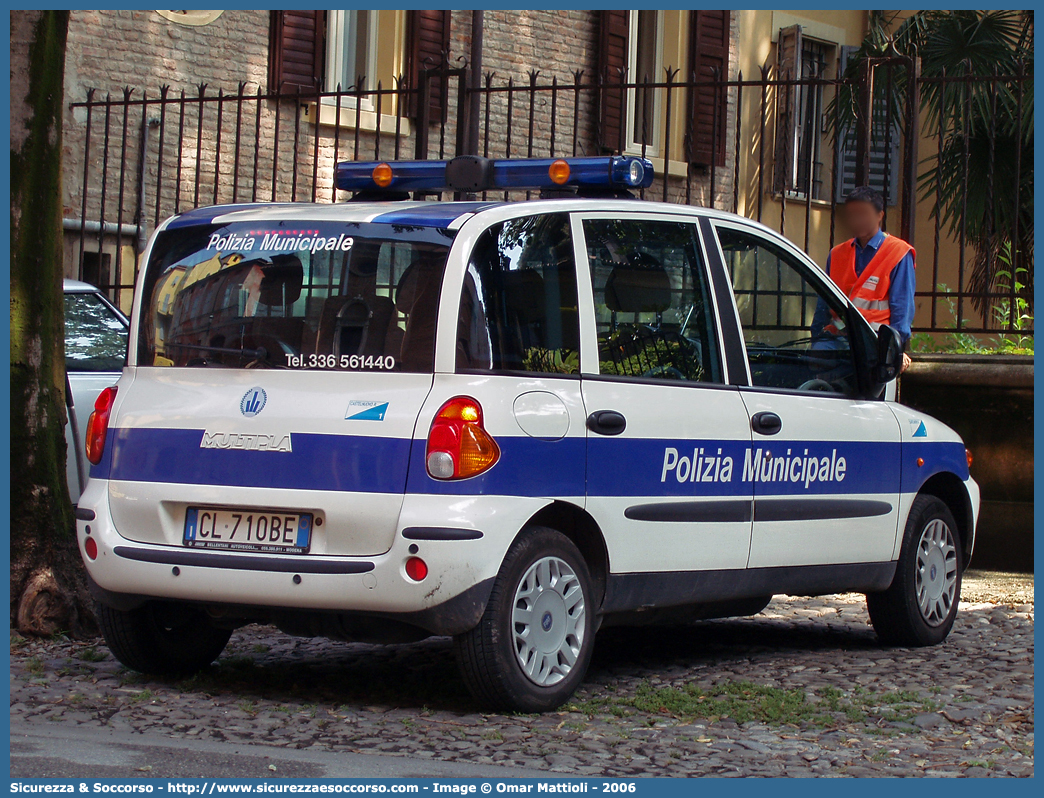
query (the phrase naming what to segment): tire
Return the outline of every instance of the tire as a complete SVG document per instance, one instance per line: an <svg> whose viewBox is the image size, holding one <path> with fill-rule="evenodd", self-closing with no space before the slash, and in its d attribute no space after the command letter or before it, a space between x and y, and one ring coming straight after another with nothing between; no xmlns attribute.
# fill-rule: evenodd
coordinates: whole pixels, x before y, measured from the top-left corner
<svg viewBox="0 0 1044 798"><path fill-rule="evenodd" d="M939 644L945 640L954 624L959 604L963 564L963 555L957 524L947 505L935 496L920 495L912 503L893 582L884 592L867 594L867 607L872 624L881 642L887 645L906 647L919 647Z"/></svg>
<svg viewBox="0 0 1044 798"><path fill-rule="evenodd" d="M119 662L129 669L151 675L190 675L208 666L222 653L231 635L231 630L215 628L204 612L197 608L151 602L133 610L122 611L100 604L96 604L96 615L104 638L110 650Z"/></svg>
<svg viewBox="0 0 1044 798"><path fill-rule="evenodd" d="M544 527L530 527L511 546L498 573L484 614L477 627L454 638L455 653L463 677L474 698L490 709L531 713L553 710L565 703L582 683L590 661L596 628L591 580L584 558L571 540L555 530Z"/></svg>

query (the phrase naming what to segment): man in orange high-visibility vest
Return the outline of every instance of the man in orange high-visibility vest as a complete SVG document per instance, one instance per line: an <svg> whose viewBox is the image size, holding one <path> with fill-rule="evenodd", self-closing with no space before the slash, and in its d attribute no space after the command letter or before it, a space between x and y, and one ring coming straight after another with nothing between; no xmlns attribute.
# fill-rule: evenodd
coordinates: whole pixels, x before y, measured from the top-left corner
<svg viewBox="0 0 1044 798"><path fill-rule="evenodd" d="M845 220L855 237L834 247L828 256L827 273L876 331L881 325L889 325L898 331L905 347L909 341L914 313L915 271L915 250L910 244L881 230L884 213L884 201L880 193L866 185L853 190L845 200ZM839 335L839 322L820 298L812 324L813 335L817 338L820 333ZM902 369L906 370L912 361L904 351Z"/></svg>

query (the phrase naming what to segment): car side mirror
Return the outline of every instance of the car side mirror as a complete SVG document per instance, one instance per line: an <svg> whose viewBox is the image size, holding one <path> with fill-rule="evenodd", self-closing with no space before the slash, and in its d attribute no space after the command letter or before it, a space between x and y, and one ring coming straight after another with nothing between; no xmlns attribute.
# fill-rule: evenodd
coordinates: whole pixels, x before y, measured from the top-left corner
<svg viewBox="0 0 1044 798"><path fill-rule="evenodd" d="M902 362L903 346L901 337L897 330L887 325L881 325L878 330L877 339L877 356L876 363L871 372L873 381L879 385L883 385L895 379L900 373Z"/></svg>

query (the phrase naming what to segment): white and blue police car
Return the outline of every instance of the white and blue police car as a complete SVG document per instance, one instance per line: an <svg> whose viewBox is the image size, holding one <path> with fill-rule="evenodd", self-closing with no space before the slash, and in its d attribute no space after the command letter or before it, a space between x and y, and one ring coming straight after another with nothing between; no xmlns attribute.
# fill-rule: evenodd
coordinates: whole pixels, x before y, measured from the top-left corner
<svg viewBox="0 0 1044 798"><path fill-rule="evenodd" d="M474 695L489 707L541 712L563 704L583 680L599 627L757 614L775 594L865 593L873 625L884 644L913 647L943 642L955 621L963 572L972 553L979 496L963 442L943 423L886 399L902 355L897 333L885 326L875 333L805 253L764 226L729 213L633 199L629 192L653 182L649 160L617 157L510 161L465 157L443 162L340 163L337 183L356 197L340 204L251 204L196 209L166 220L149 242L136 292L127 366L117 384L100 394L85 437L91 475L77 510L79 540L108 647L126 667L149 673L194 672L218 658L236 626L272 623L289 634L386 643L452 635L461 670ZM530 201L409 201L409 193L508 191L541 192ZM812 329L819 304L830 310L830 331Z"/></svg>

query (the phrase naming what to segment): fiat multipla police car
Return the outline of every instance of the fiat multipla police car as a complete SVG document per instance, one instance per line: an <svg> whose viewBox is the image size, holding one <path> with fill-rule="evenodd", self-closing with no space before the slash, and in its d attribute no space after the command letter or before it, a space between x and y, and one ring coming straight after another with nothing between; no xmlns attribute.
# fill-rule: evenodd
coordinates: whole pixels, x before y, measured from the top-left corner
<svg viewBox="0 0 1044 798"><path fill-rule="evenodd" d="M896 331L871 327L803 251L757 222L713 210L641 201L629 195L654 180L648 159L616 157L496 162L469 156L448 161L339 164L336 179L355 198L340 204L252 204L197 209L166 220L151 237L136 290L128 364L117 384L100 394L85 438L91 476L77 508L78 536L106 642L124 666L147 673L191 673L218 658L235 627L261 621L293 634L380 643L452 635L463 678L482 704L525 712L562 705L583 680L599 627L755 615L777 594L865 593L873 626L884 644L913 647L941 643L955 623L963 571L972 553L979 496L962 440L941 422L888 400L902 353ZM512 191L540 193L530 201L410 201L408 193ZM814 331L813 316L820 303L830 310L831 324Z"/></svg>

